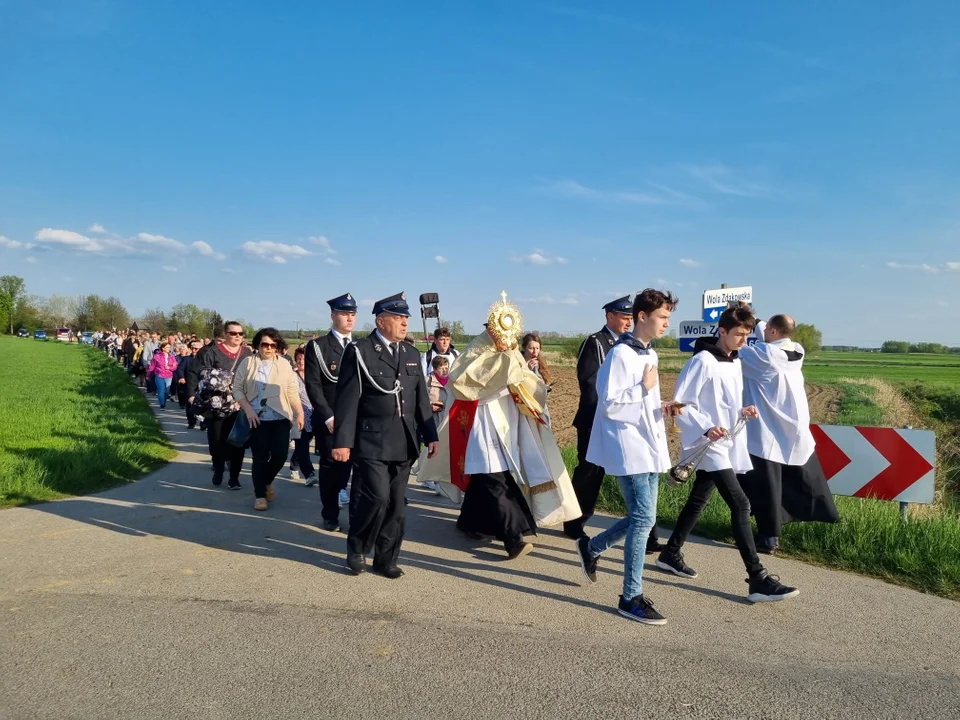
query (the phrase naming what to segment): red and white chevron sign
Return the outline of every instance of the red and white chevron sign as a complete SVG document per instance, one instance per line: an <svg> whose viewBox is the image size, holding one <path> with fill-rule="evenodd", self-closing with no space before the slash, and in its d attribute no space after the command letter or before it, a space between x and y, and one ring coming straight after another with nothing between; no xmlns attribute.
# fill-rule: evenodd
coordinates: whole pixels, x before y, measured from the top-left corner
<svg viewBox="0 0 960 720"><path fill-rule="evenodd" d="M832 494L865 498L869 497L893 501L930 504L934 502L935 464L935 433L925 430L827 425L810 425L816 442L816 451Z"/></svg>

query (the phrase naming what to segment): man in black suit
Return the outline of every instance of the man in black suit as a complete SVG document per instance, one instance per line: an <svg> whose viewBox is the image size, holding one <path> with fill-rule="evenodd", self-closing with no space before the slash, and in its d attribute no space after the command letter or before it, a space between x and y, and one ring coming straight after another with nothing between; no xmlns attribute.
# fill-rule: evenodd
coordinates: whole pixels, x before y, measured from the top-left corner
<svg viewBox="0 0 960 720"><path fill-rule="evenodd" d="M327 301L331 309L331 332L308 343L305 352L304 382L313 410L313 428L317 438L317 447L320 458L318 469L318 485L322 504L321 519L322 527L328 531L337 531L340 526L340 494L347 487L352 463L334 461L332 457L334 430L336 423L334 410L343 352L352 341L352 334L356 321L357 303L349 293Z"/></svg>
<svg viewBox="0 0 960 720"><path fill-rule="evenodd" d="M404 294L400 293L377 302L374 307L377 329L374 333L347 346L343 355L334 408L334 433L332 457L337 463L352 461L354 473L350 500L350 522L347 543L347 566L352 573L361 574L366 568L365 556L374 550L373 570L393 580L404 574L397 562L404 531L405 506L404 493L412 464L419 454L418 432L428 447L428 457L434 457L438 447L438 437L418 350L404 342L410 313Z"/></svg>

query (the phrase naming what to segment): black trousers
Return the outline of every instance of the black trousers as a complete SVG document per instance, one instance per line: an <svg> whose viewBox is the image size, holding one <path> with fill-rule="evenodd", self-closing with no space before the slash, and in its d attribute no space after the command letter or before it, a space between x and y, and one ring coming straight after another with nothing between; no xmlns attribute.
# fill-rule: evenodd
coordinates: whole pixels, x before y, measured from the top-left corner
<svg viewBox="0 0 960 720"><path fill-rule="evenodd" d="M319 491L322 505L321 516L324 521L331 522L338 522L340 516L339 493L347 487L353 463L349 462L341 463L335 462L329 454L319 461L317 470Z"/></svg>
<svg viewBox="0 0 960 720"><path fill-rule="evenodd" d="M578 429L577 436L577 442L578 464L574 471L572 479L572 485L582 512L581 517L564 523L564 531L568 536L576 538L584 535L584 526L593 515L605 473L602 467L587 462L586 457L590 439L590 432Z"/></svg>
<svg viewBox="0 0 960 720"><path fill-rule="evenodd" d="M510 472L499 472L487 474L472 474L464 495L457 527L464 532L492 536L503 542L508 552L524 542L524 536L536 534L535 521L521 490Z"/></svg>
<svg viewBox="0 0 960 720"><path fill-rule="evenodd" d="M279 420L261 421L260 425L251 431L250 444L252 459L252 475L255 495L258 499L265 497L267 487L271 485L278 472L283 468L287 461L291 427L291 421L284 419Z"/></svg>
<svg viewBox="0 0 960 720"><path fill-rule="evenodd" d="M350 500L349 515L350 520L347 542L348 555L366 555L374 551L374 564L379 567L389 567L396 564L404 534L405 520L404 494L413 460L401 461L384 461L364 459L356 459L353 464L353 481Z"/></svg>
<svg viewBox="0 0 960 720"><path fill-rule="evenodd" d="M577 440L578 464L574 471L572 479L572 485L582 512L581 517L564 523L564 533L573 539L586 535L584 527L594 513L605 473L604 468L587 462L586 458L591 432L583 432L578 429ZM653 526L647 540L647 546L656 545L658 538L656 525Z"/></svg>
<svg viewBox="0 0 960 720"><path fill-rule="evenodd" d="M238 480L241 470L245 452L243 448L238 448L226 442L238 413L234 413L223 418L212 416L207 420L207 430L208 446L215 472L223 473L227 460L230 464L230 481Z"/></svg>
<svg viewBox="0 0 960 720"><path fill-rule="evenodd" d="M313 431L302 430L300 438L295 440L295 447L290 459L290 470L299 470L305 478L313 475L315 471L310 454L310 442L313 437Z"/></svg>
<svg viewBox="0 0 960 720"><path fill-rule="evenodd" d="M732 469L709 471L698 470L688 499L680 513L673 531L667 545L667 553L679 552L711 496L715 487L730 510L732 529L737 547L748 573L753 574L763 568L757 553L750 523L750 503L739 482L737 476Z"/></svg>

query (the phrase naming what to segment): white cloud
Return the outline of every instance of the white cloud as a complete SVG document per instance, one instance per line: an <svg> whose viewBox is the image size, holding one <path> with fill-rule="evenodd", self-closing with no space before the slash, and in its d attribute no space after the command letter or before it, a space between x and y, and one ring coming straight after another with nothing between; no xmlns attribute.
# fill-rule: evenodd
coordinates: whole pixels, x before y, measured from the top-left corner
<svg viewBox="0 0 960 720"><path fill-rule="evenodd" d="M96 234L109 234L105 227L101 224L95 223L88 228L88 232Z"/></svg>
<svg viewBox="0 0 960 720"><path fill-rule="evenodd" d="M693 259L687 258L682 258L678 261L680 265L687 268L699 268L703 267L703 263L699 261Z"/></svg>
<svg viewBox="0 0 960 720"><path fill-rule="evenodd" d="M216 251L207 243L203 241L194 241L190 247L198 254L205 257L211 257L218 260L223 260L226 256L222 253Z"/></svg>
<svg viewBox="0 0 960 720"><path fill-rule="evenodd" d="M232 273L235 271L231 268L227 267L228 268L223 268L222 271L223 273L228 274Z"/></svg>
<svg viewBox="0 0 960 720"><path fill-rule="evenodd" d="M534 248L532 253L524 256L516 256L512 258L513 262L518 263L525 263L539 265L564 264L568 263L567 259L563 257L554 255L546 250L539 248Z"/></svg>
<svg viewBox="0 0 960 720"><path fill-rule="evenodd" d="M27 264L28 263L33 264L37 262L36 258L32 256L28 256L26 259Z"/></svg>
<svg viewBox="0 0 960 720"><path fill-rule="evenodd" d="M312 236L308 238L309 242L318 246L320 254L326 254L330 255L338 253L333 247L329 239L324 236Z"/></svg>
<svg viewBox="0 0 960 720"><path fill-rule="evenodd" d="M308 250L298 245L283 244L271 241L249 241L242 244L240 249L249 259L276 264L285 264L289 259L309 256L313 254Z"/></svg>
<svg viewBox="0 0 960 720"><path fill-rule="evenodd" d="M569 293L561 297L556 297L550 294L545 294L533 297L527 297L517 298L517 302L521 303L563 305L579 305L579 300L576 293Z"/></svg>
<svg viewBox="0 0 960 720"><path fill-rule="evenodd" d="M17 241L12 240L4 236L0 235L0 247L5 247L13 249L16 249L24 247L24 243Z"/></svg>
<svg viewBox="0 0 960 720"><path fill-rule="evenodd" d="M166 272L173 273L177 273L179 269L173 266L165 265L167 266L162 266L162 270Z"/></svg>
<svg viewBox="0 0 960 720"><path fill-rule="evenodd" d="M560 197L585 199L605 202L642 205L684 205L696 203L697 199L665 185L650 183L648 189L640 190L600 190L586 186L575 180L568 179L553 182L547 185L543 190L549 194Z"/></svg>
<svg viewBox="0 0 960 720"><path fill-rule="evenodd" d="M341 262L332 257L328 257L324 259L324 263L334 266L340 266Z"/></svg>
<svg viewBox="0 0 960 720"><path fill-rule="evenodd" d="M920 264L903 264L895 262L886 262L887 267L892 269L915 270L919 270L931 274L935 274L955 272L960 272L960 262L951 262L949 261L944 263L935 265L926 263Z"/></svg>
<svg viewBox="0 0 960 720"><path fill-rule="evenodd" d="M102 256L121 257L127 256L158 257L180 256L194 254L221 259L225 258L205 242L198 241L189 246L175 239L162 235L147 233L140 233L130 238L122 238L111 233L101 237L94 238L69 230L44 228L35 234L38 249L48 250L55 249Z"/></svg>
<svg viewBox="0 0 960 720"><path fill-rule="evenodd" d="M777 190L768 185L742 178L731 168L721 163L711 163L699 165L685 165L681 166L693 179L705 185L713 191L722 195L750 198L768 197L779 194Z"/></svg>
<svg viewBox="0 0 960 720"><path fill-rule="evenodd" d="M445 264L449 261L445 257L441 255L437 255L434 259L436 263L441 264Z"/></svg>

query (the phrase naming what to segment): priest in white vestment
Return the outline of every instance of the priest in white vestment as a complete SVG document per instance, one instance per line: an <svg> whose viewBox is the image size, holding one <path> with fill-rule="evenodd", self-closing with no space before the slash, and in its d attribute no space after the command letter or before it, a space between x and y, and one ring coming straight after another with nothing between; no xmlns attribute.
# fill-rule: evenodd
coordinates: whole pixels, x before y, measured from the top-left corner
<svg viewBox="0 0 960 720"><path fill-rule="evenodd" d="M420 482L439 482L442 492L456 502L463 501L457 527L474 538L498 538L512 560L533 550L528 538L536 534L536 527L554 525L578 517L581 512L559 449L543 415L548 390L542 379L530 370L517 346L522 329L520 312L503 296L491 309L486 333L474 339L455 362L448 383L448 413L439 430L440 450L433 459L421 458Z"/></svg>
<svg viewBox="0 0 960 720"><path fill-rule="evenodd" d="M747 447L751 458L752 470L741 477L741 484L749 499L758 530L757 547L760 552L775 552L783 523L798 521L838 522L839 516L825 477L815 451L815 441L810 429L810 417L803 373L804 347L790 339L796 326L793 317L775 314L766 325L762 343L740 350L744 389L744 403L758 407L758 419L747 426Z"/></svg>

